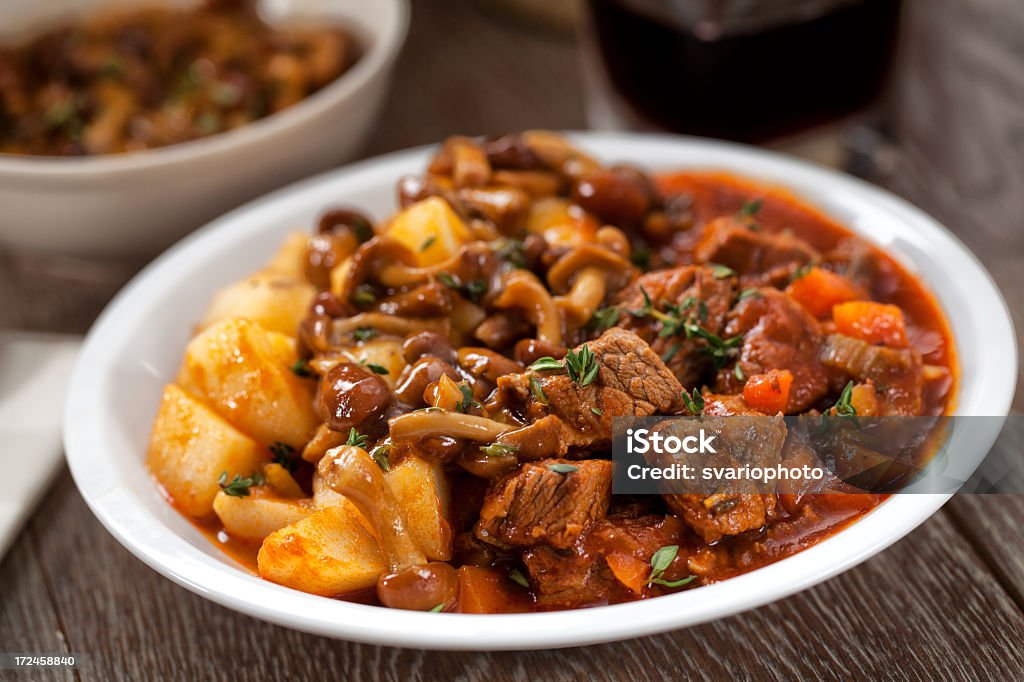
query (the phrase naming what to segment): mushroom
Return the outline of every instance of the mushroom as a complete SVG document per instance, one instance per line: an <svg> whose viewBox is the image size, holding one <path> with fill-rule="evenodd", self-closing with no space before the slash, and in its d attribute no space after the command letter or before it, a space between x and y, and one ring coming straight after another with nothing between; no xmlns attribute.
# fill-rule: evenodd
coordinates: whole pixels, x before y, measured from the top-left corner
<svg viewBox="0 0 1024 682"><path fill-rule="evenodd" d="M408 413L391 418L389 422L390 435L396 440L421 438L442 435L480 442L493 442L499 436L517 427L485 417L433 408Z"/></svg>
<svg viewBox="0 0 1024 682"><path fill-rule="evenodd" d="M591 318L608 293L627 285L636 274L635 268L621 256L605 248L588 243L575 248L561 258L549 269L547 277L551 290L560 295L555 298L556 304L564 314L568 323L578 327L585 325Z"/></svg>
<svg viewBox="0 0 1024 682"><path fill-rule="evenodd" d="M572 179L578 179L600 168L600 164L591 157L576 148L563 136L553 132L541 130L532 130L521 133L521 138L526 148L546 166Z"/></svg>
<svg viewBox="0 0 1024 682"><path fill-rule="evenodd" d="M558 308L545 287L533 273L519 268L508 273L504 278L504 287L501 293L494 301L494 306L500 309L512 308L522 310L530 321L536 326L538 339L555 346L563 346L562 318Z"/></svg>
<svg viewBox="0 0 1024 682"><path fill-rule="evenodd" d="M457 597L458 579L455 569L445 562L428 562L422 549L413 540L399 502L387 483L383 472L366 451L356 446L344 445L328 451L318 464L317 471L323 483L349 500L367 520L375 532L389 571L378 578L377 597L388 607L425 611L450 607Z"/></svg>
<svg viewBox="0 0 1024 682"><path fill-rule="evenodd" d="M451 176L457 188L470 187L478 187L484 185L489 181L491 174L491 165L483 148L473 139L461 136L452 136L447 139L430 164L428 171L433 174L446 175Z"/></svg>

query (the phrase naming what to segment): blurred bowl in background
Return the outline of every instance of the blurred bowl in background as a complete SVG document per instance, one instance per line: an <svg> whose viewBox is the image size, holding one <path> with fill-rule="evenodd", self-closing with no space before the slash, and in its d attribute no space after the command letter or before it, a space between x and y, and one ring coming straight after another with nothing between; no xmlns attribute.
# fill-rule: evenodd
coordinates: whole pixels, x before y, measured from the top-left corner
<svg viewBox="0 0 1024 682"><path fill-rule="evenodd" d="M409 0L258 0L261 12L270 24L295 19L323 19L340 23L352 31L360 42L362 57L344 74L309 97L273 115L229 131L177 145L129 153L79 157L53 157L0 154L0 244L17 249L96 259L151 257L212 218L271 189L327 169L353 157L374 122L389 85L391 71L406 34L409 17ZM31 32L59 18L85 15L112 8L137 8L140 2L121 0L6 0L0 4L0 38L5 44L31 36ZM154 5L186 6L195 3L184 0L151 1Z"/></svg>

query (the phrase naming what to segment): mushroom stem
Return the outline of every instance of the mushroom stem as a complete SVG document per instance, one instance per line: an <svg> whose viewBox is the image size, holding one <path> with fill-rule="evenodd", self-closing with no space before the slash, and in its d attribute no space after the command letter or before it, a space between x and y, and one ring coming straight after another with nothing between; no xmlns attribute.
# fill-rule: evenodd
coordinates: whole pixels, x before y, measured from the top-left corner
<svg viewBox="0 0 1024 682"><path fill-rule="evenodd" d="M606 277L604 271L598 267L593 266L585 268L576 275L570 290L566 295L556 297L555 302L565 316L567 323L577 327L585 325L591 318L605 297L606 291Z"/></svg>
<svg viewBox="0 0 1024 682"><path fill-rule="evenodd" d="M352 502L375 530L383 553L392 573L412 566L426 564L427 558L410 536L398 502L387 485L382 470L363 449L355 446L344 445L327 452L318 465L318 473L329 487Z"/></svg>
<svg viewBox="0 0 1024 682"><path fill-rule="evenodd" d="M417 438L440 435L482 442L491 442L500 435L517 427L484 417L440 410L427 410L408 413L392 418L389 422L390 433L393 439L408 438Z"/></svg>
<svg viewBox="0 0 1024 682"><path fill-rule="evenodd" d="M494 305L499 308L517 308L523 310L528 318L536 325L538 340L557 347L563 346L562 319L559 309L544 286L533 273L520 269L516 269L506 275L502 293L495 299Z"/></svg>

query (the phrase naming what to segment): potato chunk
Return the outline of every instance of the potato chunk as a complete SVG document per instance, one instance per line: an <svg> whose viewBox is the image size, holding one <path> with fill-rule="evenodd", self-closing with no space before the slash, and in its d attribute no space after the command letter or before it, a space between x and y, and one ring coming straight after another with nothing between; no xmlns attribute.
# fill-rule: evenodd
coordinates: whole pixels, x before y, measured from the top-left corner
<svg viewBox="0 0 1024 682"><path fill-rule="evenodd" d="M245 318L258 323L266 329L295 337L300 323L306 314L316 291L315 287L305 280L289 275L270 272L260 272L222 289L216 294L208 308L201 324L202 329L228 318Z"/></svg>
<svg viewBox="0 0 1024 682"><path fill-rule="evenodd" d="M405 245L417 258L421 266L433 265L444 261L455 255L464 244L472 239L471 232L446 201L439 197L431 197L411 205L396 216L388 227L387 234Z"/></svg>
<svg viewBox="0 0 1024 682"><path fill-rule="evenodd" d="M308 235L300 231L295 231L288 235L279 249L267 264L266 271L300 279L304 278L307 251Z"/></svg>
<svg viewBox="0 0 1024 682"><path fill-rule="evenodd" d="M350 502L343 500L337 504L319 509L306 518L270 534L264 541L257 558L259 575L273 582L309 593L331 597L375 586L378 578L387 568L376 539L365 526L365 520Z"/></svg>
<svg viewBox="0 0 1024 682"><path fill-rule="evenodd" d="M304 500L289 499L272 494L265 488L253 488L250 495L244 497L230 496L223 492L217 494L213 503L213 508L228 533L232 536L245 539L261 541L275 531L290 525L310 515L314 511L311 502Z"/></svg>
<svg viewBox="0 0 1024 682"><path fill-rule="evenodd" d="M365 342L358 346L354 346L342 349L361 364L371 368L390 388L394 390L398 378L407 364L403 356L401 340L393 337L378 338ZM386 369L386 374L380 371Z"/></svg>
<svg viewBox="0 0 1024 682"><path fill-rule="evenodd" d="M387 474L385 480L400 504L410 535L419 548L432 560L445 561L451 558L452 546L452 534L447 515L449 507L449 492L442 466L418 457L409 457Z"/></svg>
<svg viewBox="0 0 1024 682"><path fill-rule="evenodd" d="M270 456L259 444L235 428L212 410L176 385L170 384L165 387L162 400L151 434L147 455L147 466L182 511L190 516L201 518L211 515L215 497L219 491L218 478L225 471L231 476L238 474L244 477L259 470L260 464Z"/></svg>
<svg viewBox="0 0 1024 682"><path fill-rule="evenodd" d="M257 323L243 319L230 319L218 323L200 333L189 343L179 379L181 385L205 398L217 412L243 432L265 445L281 442L299 449L310 439L319 423L313 408L315 382L298 377L291 368L296 359L293 341L282 335L268 331Z"/></svg>

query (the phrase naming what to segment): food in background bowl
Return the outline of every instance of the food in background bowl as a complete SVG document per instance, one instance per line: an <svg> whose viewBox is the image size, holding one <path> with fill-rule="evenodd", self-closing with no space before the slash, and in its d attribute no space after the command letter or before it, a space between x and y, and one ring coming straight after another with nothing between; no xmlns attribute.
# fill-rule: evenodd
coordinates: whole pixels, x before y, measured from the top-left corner
<svg viewBox="0 0 1024 682"><path fill-rule="evenodd" d="M107 12L51 30L21 45L0 47L0 153L43 155L81 155L126 152L181 143L238 127L281 110L305 98L345 72L359 57L355 39L339 26L322 25L270 26L260 18L253 0L209 0L194 9L158 7Z"/></svg>
<svg viewBox="0 0 1024 682"><path fill-rule="evenodd" d="M927 289L892 258L786 192L724 174L685 172L652 176L628 166L604 167L556 134L534 131L485 141L451 137L432 160L426 174L399 180L400 212L379 226L354 210L334 209L323 214L313 237L293 235L266 269L218 293L190 344L176 382L166 387L149 446L148 466L174 504L234 556L271 581L310 593L414 610L489 613L561 609L638 600L711 584L783 559L843 529L885 499L875 494L613 496L611 492L611 420L618 415L937 415L950 409L956 382L956 361L947 322ZM857 493L839 480L826 478L813 493Z"/></svg>
<svg viewBox="0 0 1024 682"><path fill-rule="evenodd" d="M358 41L359 57L345 72L310 95L276 113L219 133L177 144L131 152L77 156L0 154L0 203L5 209L0 225L0 243L6 247L91 258L151 257L203 223L248 200L300 178L331 168L353 156L366 141L388 90L392 69L408 27L408 0L256 0L259 13L274 31L306 26L321 31L341 27ZM44 28L75 17L98 16L128 2L107 0L10 0L0 3L0 41L5 46L22 44ZM144 6L194 7L195 0L153 0ZM53 111L54 120L65 121L65 109ZM182 116L181 125L187 127L192 121Z"/></svg>

